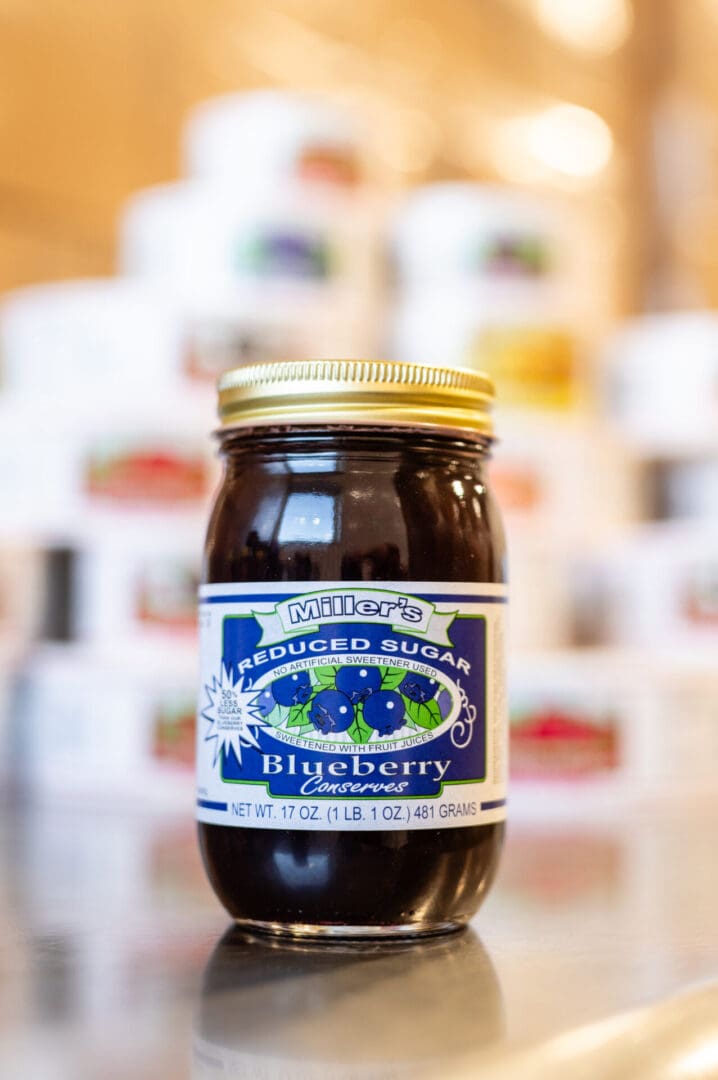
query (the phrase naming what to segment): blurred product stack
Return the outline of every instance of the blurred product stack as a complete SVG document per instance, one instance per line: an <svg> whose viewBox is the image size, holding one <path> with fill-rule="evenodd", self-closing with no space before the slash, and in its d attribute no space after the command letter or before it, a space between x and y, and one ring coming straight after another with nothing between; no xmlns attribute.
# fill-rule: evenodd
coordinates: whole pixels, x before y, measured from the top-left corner
<svg viewBox="0 0 718 1080"><path fill-rule="evenodd" d="M215 378L225 368L254 360L373 353L380 295L375 204L362 183L359 147L348 116L324 100L269 91L228 97L202 106L190 117L184 142L188 179L140 193L129 201L120 221L120 277L25 288L7 296L0 307L2 361L0 471L5 503L0 538L2 697L13 697L1 714L12 719L2 734L2 772L11 760L13 784L37 800L96 798L99 805L188 806L191 798L196 698L196 592L207 509L216 466L208 436L215 422Z"/></svg>
<svg viewBox="0 0 718 1080"><path fill-rule="evenodd" d="M649 657L653 669L648 680L657 699L656 715L644 752L652 760L654 780L664 789L668 779L673 789L701 792L714 790L714 765L718 757L718 408L718 314L707 310L657 314L631 320L608 341L602 360L604 406L616 432L623 439L640 472L644 494L644 519L606 545L596 557L586 559L581 569L582 585L591 615L585 628L593 642L614 644L630 654Z"/></svg>
<svg viewBox="0 0 718 1080"><path fill-rule="evenodd" d="M139 280L160 284L178 298L189 323L186 363L193 376L214 381L223 370L241 363L270 358L329 357L371 353L381 293L377 262L379 250L378 208L363 182L360 144L350 116L327 101L268 90L211 101L191 113L185 132L185 161L190 178L138 193L128 204L119 222L120 271Z"/></svg>
<svg viewBox="0 0 718 1080"><path fill-rule="evenodd" d="M579 790L612 797L627 752L613 724L614 697L626 698L626 673L583 649L586 638L581 568L588 552L599 551L640 512L639 476L631 454L601 416L580 322L587 298L576 295L570 263L572 218L566 204L513 190L466 183L429 186L411 195L397 218L393 240L398 299L391 335L396 357L474 367L490 372L497 385L497 443L489 474L506 522L511 589L510 680L513 804L535 815L537 806L573 809ZM632 698L627 711L634 725Z"/></svg>
<svg viewBox="0 0 718 1080"><path fill-rule="evenodd" d="M536 807L537 786L541 789L543 812L596 815L597 803L606 814L645 798L651 805L674 798L703 797L714 791L718 734L718 318L714 312L693 312L650 315L630 321L614 334L599 357L598 388L600 411L633 479L635 517L620 515L606 493L611 484L623 487L626 478L615 472L600 491L588 469L583 478L595 503L594 520L598 527L603 512L612 515L575 554L570 574L575 648L517 658L512 685L512 768L519 807Z"/></svg>
<svg viewBox="0 0 718 1080"><path fill-rule="evenodd" d="M397 300L390 336L392 352L397 358L475 367L490 373L498 383L500 406L566 410L575 406L581 392L576 356L575 328L570 327L569 292L561 263L561 236L564 225L560 204L511 189L468 183L445 183L422 187L407 197L395 220L392 241Z"/></svg>
<svg viewBox="0 0 718 1080"><path fill-rule="evenodd" d="M206 435L211 420L212 392L193 386L183 371L183 316L172 298L126 280L107 278L28 288L7 296L0 308L3 374L0 464L4 495L3 542L20 550L11 564L19 603L26 614L23 643L14 634L12 727L2 742L13 758L13 782L40 799L64 795L131 800L149 790L158 804L174 803L187 784L193 754L194 676L194 611L206 507L214 467Z"/></svg>
<svg viewBox="0 0 718 1080"><path fill-rule="evenodd" d="M0 716L13 718L1 741L0 761L31 796L186 808L191 800L195 702L195 603L207 509L217 467L208 436L215 422L214 380L229 367L258 360L371 355L487 370L498 384L497 443L490 474L507 526L511 588L510 698L514 813L596 814L634 799L710 785L718 743L716 651L718 606L718 314L700 313L640 318L617 333L602 356L588 347L591 299L574 264L582 242L567 200L472 182L430 184L406 196L386 234L383 197L364 180L365 144L352 116L325 98L263 90L215 99L192 111L184 135L185 179L139 192L127 202L119 223L119 277L22 288L0 302L0 479L4 502L0 534ZM389 262L394 282L389 310L384 269Z"/></svg>

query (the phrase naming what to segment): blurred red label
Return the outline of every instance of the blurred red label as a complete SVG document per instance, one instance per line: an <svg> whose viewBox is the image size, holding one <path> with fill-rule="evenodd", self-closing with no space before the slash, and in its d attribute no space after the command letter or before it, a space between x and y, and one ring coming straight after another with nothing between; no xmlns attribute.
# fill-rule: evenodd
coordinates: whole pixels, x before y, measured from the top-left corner
<svg viewBox="0 0 718 1080"><path fill-rule="evenodd" d="M183 708L160 706L155 719L153 735L153 756L164 763L176 765L188 769L194 768L195 748L195 728L196 720L194 703L187 702Z"/></svg>
<svg viewBox="0 0 718 1080"><path fill-rule="evenodd" d="M527 510L534 509L541 501L542 493L540 480L536 473L527 467L515 466L493 462L490 467L490 471L494 492L502 508L506 510Z"/></svg>
<svg viewBox="0 0 718 1080"><path fill-rule="evenodd" d="M123 501L135 501L168 503L200 500L206 495L208 485L207 466L200 456L188 456L163 450L146 449L113 455L98 455L91 458L86 468L85 489L90 496Z"/></svg>
<svg viewBox="0 0 718 1080"><path fill-rule="evenodd" d="M525 715L517 722L512 722L510 737L511 743L511 774L523 778L571 778L615 770L620 765L619 736L615 723L598 723L578 715L556 709L547 709Z"/></svg>
<svg viewBox="0 0 718 1080"><path fill-rule="evenodd" d="M355 156L345 150L328 146L317 145L313 147L306 147L299 156L296 163L296 172L299 179L314 183L324 183L347 187L355 187L360 182L360 169Z"/></svg>

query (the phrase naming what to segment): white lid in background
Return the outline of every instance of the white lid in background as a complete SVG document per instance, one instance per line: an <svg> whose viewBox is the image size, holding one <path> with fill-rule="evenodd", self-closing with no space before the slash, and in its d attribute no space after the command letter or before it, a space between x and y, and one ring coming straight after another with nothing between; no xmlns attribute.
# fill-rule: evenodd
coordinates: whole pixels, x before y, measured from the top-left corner
<svg viewBox="0 0 718 1080"><path fill-rule="evenodd" d="M334 151L350 165L359 155L359 139L352 113L326 98L309 94L290 93L279 90L263 90L222 96L201 103L190 112L183 135L183 156L187 173L193 176L243 178L253 174L266 179L314 179L313 175L302 171L303 155L318 151ZM320 171L316 178L330 184L341 184L338 170L335 180L330 169Z"/></svg>
<svg viewBox="0 0 718 1080"><path fill-rule="evenodd" d="M512 189L472 183L443 183L422 187L410 194L396 215L391 240L399 278L403 285L449 278L496 278L537 281L556 271L560 258L560 228L556 210L550 200L543 200Z"/></svg>
<svg viewBox="0 0 718 1080"><path fill-rule="evenodd" d="M129 389L138 385L154 385L172 380L179 373L182 343L182 321L175 303L147 283L108 278L78 280L23 288L6 295L0 302L0 383L5 392L33 395L33 402L58 403L58 394L87 396L120 388Z"/></svg>

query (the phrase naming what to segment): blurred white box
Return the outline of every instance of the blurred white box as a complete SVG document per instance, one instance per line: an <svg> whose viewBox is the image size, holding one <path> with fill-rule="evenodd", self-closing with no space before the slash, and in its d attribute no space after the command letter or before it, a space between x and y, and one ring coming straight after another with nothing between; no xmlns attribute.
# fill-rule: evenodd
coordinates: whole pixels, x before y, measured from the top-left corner
<svg viewBox="0 0 718 1080"><path fill-rule="evenodd" d="M718 752L718 672L708 664L675 654L615 650L572 651L549 654L539 652L514 658L510 672L510 761L512 814L532 820L542 816L610 818L641 802L666 805L673 799L703 797L714 788L715 763Z"/></svg>
<svg viewBox="0 0 718 1080"><path fill-rule="evenodd" d="M119 229L119 267L125 274L170 284L183 299L229 286L262 284L277 304L293 295L307 303L316 295L352 310L352 305L370 309L378 286L378 221L376 208L367 200L319 197L270 183L209 183L187 180L146 189L131 197L122 212Z"/></svg>
<svg viewBox="0 0 718 1080"><path fill-rule="evenodd" d="M180 519L204 514L219 469L208 433L216 423L209 403L194 396L165 392L152 399L139 395L134 403L115 399L97 402L93 408L68 401L59 409L33 407L31 401L20 405L6 399L0 402L0 486L4 502L0 536L33 535L37 543L85 536L93 527L112 526L118 519L129 518L149 529L171 516Z"/></svg>
<svg viewBox="0 0 718 1080"><path fill-rule="evenodd" d="M599 424L585 417L513 415L502 416L498 424L498 437L489 466L489 478L511 534L531 530L555 537L560 546L575 541L584 545L604 536L613 534L640 516L643 502L642 475L638 464L621 443Z"/></svg>
<svg viewBox="0 0 718 1080"><path fill-rule="evenodd" d="M718 451L718 312L693 312L656 314L629 321L606 343L602 365L605 406L608 414L636 448L667 454L696 450Z"/></svg>
<svg viewBox="0 0 718 1080"><path fill-rule="evenodd" d="M598 555L586 558L579 568L584 606L592 606L594 614L593 639L630 646L705 650L718 656L718 528L678 522L664 522L635 529L623 539L606 545Z"/></svg>
<svg viewBox="0 0 718 1080"><path fill-rule="evenodd" d="M542 652L515 657L510 668L510 748L511 802L528 809L533 799L535 809L574 812L577 792L588 792L596 801L609 803L634 783L642 747L641 728L650 721L650 701L635 674L635 660L610 653L557 652L550 654ZM544 792L551 803L546 807L539 792Z"/></svg>
<svg viewBox="0 0 718 1080"><path fill-rule="evenodd" d="M156 395L180 381L183 340L182 318L176 303L150 283L110 278L80 280L28 287L8 294L0 301L0 356L2 360L0 384L10 400L26 396L35 406L63 407L78 401L105 403L119 395L126 398L140 391Z"/></svg>
<svg viewBox="0 0 718 1080"><path fill-rule="evenodd" d="M373 354L375 343L375 314L365 306L368 297L339 295L333 289L313 291L309 296L292 292L278 297L274 288L259 282L238 284L197 285L193 295L182 300L186 326L183 373L189 378L212 386L222 372L243 364L273 360L319 359Z"/></svg>
<svg viewBox="0 0 718 1080"><path fill-rule="evenodd" d="M302 94L274 89L265 89L211 98L194 107L188 115L183 135L183 155L187 174L198 177L246 180L250 173L262 180L307 186L344 189L353 187L361 180L363 140L354 113L321 95Z"/></svg>
<svg viewBox="0 0 718 1080"><path fill-rule="evenodd" d="M509 594L508 639L511 652L516 653L526 650L564 648L574 643L574 572L575 550L564 543L558 543L549 536L525 533L520 527L514 531L509 527L507 534L508 548Z"/></svg>
<svg viewBox="0 0 718 1080"><path fill-rule="evenodd" d="M687 656L656 658L654 665L655 679L654 686L658 719L647 740L643 763L643 774L657 790L669 792L674 785L697 795L708 794L714 797L716 784L715 771L718 760L718 668L715 649L702 655L692 653Z"/></svg>
<svg viewBox="0 0 718 1080"><path fill-rule="evenodd" d="M9 407L31 402L35 408L55 410L60 397L64 408L77 409L103 406L110 398L121 407L138 402L139 396L160 415L165 393L193 394L212 418L214 414L214 382L224 369L259 360L366 354L372 338L371 319L359 299L336 293L285 293L281 298L265 282L195 281L190 294L182 297L170 284L147 277L79 280L24 288L6 295L0 302L0 394Z"/></svg>
<svg viewBox="0 0 718 1080"><path fill-rule="evenodd" d="M494 379L497 389L497 414L501 423L505 413L511 409L565 411L581 405L585 396L583 371L576 338L551 285L539 285L518 281L451 287L443 284L405 294L395 309L388 331L388 351L394 359L430 364L460 366L485 371Z"/></svg>
<svg viewBox="0 0 718 1080"><path fill-rule="evenodd" d="M113 811L119 808L175 807L188 814L192 807L197 660L194 647L151 648L144 642L132 648L120 644L103 650L86 646L46 645L35 650L24 666L12 714L15 776L29 797L43 803L62 798L80 804L89 800L100 810Z"/></svg>
<svg viewBox="0 0 718 1080"><path fill-rule="evenodd" d="M460 287L468 282L530 283L536 285L561 272L562 218L558 206L551 201L508 188L465 182L447 182L420 187L407 196L396 212L390 239L398 282L404 291L421 287Z"/></svg>
<svg viewBox="0 0 718 1080"><path fill-rule="evenodd" d="M172 523L170 527L149 531L142 527L129 524L111 530L99 531L79 547L77 554L76 629L78 638L110 647L113 643L163 642L170 647L176 642L180 649L194 641L197 621L197 598L205 525L198 517L195 522Z"/></svg>

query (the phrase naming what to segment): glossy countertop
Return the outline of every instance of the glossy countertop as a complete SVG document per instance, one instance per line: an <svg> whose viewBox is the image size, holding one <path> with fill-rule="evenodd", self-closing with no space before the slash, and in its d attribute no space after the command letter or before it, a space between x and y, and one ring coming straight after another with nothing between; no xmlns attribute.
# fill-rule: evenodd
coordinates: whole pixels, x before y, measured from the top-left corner
<svg viewBox="0 0 718 1080"><path fill-rule="evenodd" d="M189 814L158 817L99 812L91 807L7 807L2 810L0 894L0 1077L87 1080L241 1077L272 1080L450 1075L471 1054L490 1063L475 1075L490 1075L498 1060L571 1029L649 1004L718 975L718 799L631 808L603 822L513 821L497 884L468 931L415 944L372 946L285 946L245 937L234 931L204 880Z"/></svg>

